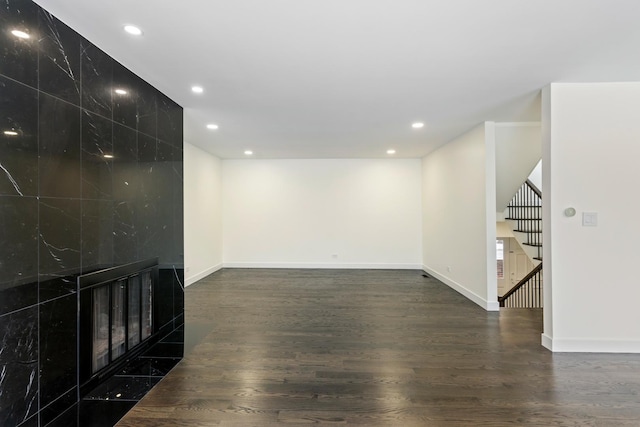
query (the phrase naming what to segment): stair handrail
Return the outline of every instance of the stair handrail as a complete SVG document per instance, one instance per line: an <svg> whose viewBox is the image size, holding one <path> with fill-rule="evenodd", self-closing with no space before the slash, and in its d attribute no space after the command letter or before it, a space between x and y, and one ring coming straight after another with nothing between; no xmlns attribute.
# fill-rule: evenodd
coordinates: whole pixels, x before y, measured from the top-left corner
<svg viewBox="0 0 640 427"><path fill-rule="evenodd" d="M541 262L522 279L508 291L504 296L498 297L498 301L501 307L503 307L506 300L513 294L526 285L529 280L542 270L542 262Z"/></svg>
<svg viewBox="0 0 640 427"><path fill-rule="evenodd" d="M531 181L528 178L525 182L526 185L530 187L532 191L534 191L538 197L542 198L542 193L540 189Z"/></svg>

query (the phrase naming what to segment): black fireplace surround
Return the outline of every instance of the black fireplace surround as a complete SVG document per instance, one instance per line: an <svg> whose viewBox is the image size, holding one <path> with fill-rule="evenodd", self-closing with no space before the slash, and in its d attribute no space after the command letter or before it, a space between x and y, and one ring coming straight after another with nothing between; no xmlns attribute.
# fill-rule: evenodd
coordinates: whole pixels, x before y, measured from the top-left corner
<svg viewBox="0 0 640 427"><path fill-rule="evenodd" d="M181 335L184 321L183 226L183 110L180 106L31 0L2 0L0 8L0 427L99 426L117 419L87 410L93 408L113 408L129 409L182 355ZM142 326L127 318L139 294L141 311L143 293L137 294L136 273L122 274L120 284L95 295L126 302L107 317L125 319L122 325L95 325L106 337L111 347L94 369L86 367L84 335L87 326L80 313L81 300L88 298L77 277L137 263L156 258L158 265L153 281L151 335L143 339ZM130 391L112 393L118 383ZM29 38L15 37L13 29L28 34ZM120 351L132 351L133 355L121 356ZM101 365L104 361L116 362L109 367ZM128 359L130 364L118 366Z"/></svg>
<svg viewBox="0 0 640 427"><path fill-rule="evenodd" d="M84 396L101 382L110 377L150 346L159 340L154 319L154 304L155 288L154 284L158 282L158 265L157 258L142 261L102 270L79 276L78 281L80 292L79 355L79 370L80 396Z"/></svg>

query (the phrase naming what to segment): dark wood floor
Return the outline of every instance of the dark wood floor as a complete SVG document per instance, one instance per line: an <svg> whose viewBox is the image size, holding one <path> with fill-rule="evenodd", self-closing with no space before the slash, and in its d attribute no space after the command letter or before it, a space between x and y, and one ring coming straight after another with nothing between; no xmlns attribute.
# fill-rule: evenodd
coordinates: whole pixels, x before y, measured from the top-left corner
<svg viewBox="0 0 640 427"><path fill-rule="evenodd" d="M512 309L489 314L436 280L422 277L421 271L293 270L223 270L187 288L186 295L187 356L119 423L119 427L170 426L272 426L279 425L452 426L640 426L640 355L553 354L540 346L541 311Z"/></svg>

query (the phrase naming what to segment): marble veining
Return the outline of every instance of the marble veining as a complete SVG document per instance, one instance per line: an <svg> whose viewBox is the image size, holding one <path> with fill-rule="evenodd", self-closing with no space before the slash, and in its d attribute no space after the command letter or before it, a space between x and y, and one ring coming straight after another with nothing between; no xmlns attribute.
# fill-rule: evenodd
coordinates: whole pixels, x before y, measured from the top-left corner
<svg viewBox="0 0 640 427"><path fill-rule="evenodd" d="M77 351L77 311L78 297L76 293L40 305L40 332L39 336L40 356L40 406L46 406L62 394L77 385L76 355Z"/></svg>
<svg viewBox="0 0 640 427"><path fill-rule="evenodd" d="M24 196L18 184L12 176L10 172L5 168L5 166L0 163L0 168L5 174L17 193L21 196Z"/></svg>
<svg viewBox="0 0 640 427"><path fill-rule="evenodd" d="M113 120L134 130L137 128L137 103L140 87L140 80L129 70L115 61L113 67L113 84L114 88L119 88L125 90L126 94L113 94Z"/></svg>
<svg viewBox="0 0 640 427"><path fill-rule="evenodd" d="M44 279L40 280L38 286L40 304L66 295L77 293L77 280L76 276L62 273L48 273L48 279Z"/></svg>
<svg viewBox="0 0 640 427"><path fill-rule="evenodd" d="M37 177L38 173L38 96L36 90L4 77L0 76L0 125L0 194L23 196L28 195L33 196L37 195L38 185ZM8 135L3 132L8 131L14 132Z"/></svg>
<svg viewBox="0 0 640 427"><path fill-rule="evenodd" d="M80 243L81 239L80 220L80 201L72 199L57 199L41 198L39 205L40 215L40 277L48 277L53 274L57 274L71 270L77 272L80 267Z"/></svg>
<svg viewBox="0 0 640 427"><path fill-rule="evenodd" d="M140 90L137 102L137 130L142 134L155 138L157 134L157 109L156 92L150 85L145 82L140 82Z"/></svg>
<svg viewBox="0 0 640 427"><path fill-rule="evenodd" d="M2 346L0 353L0 370L2 374L0 378L0 425L6 426L15 425L26 420L37 411L38 391L37 373L38 369L38 316L36 307L32 307L0 317L0 334Z"/></svg>
<svg viewBox="0 0 640 427"><path fill-rule="evenodd" d="M182 136L180 133L183 127L183 117L181 109L172 101L168 98L164 96L158 98L158 139L168 143L173 146L182 148Z"/></svg>
<svg viewBox="0 0 640 427"><path fill-rule="evenodd" d="M113 171L113 198L116 200L134 200L138 196L139 182L139 174L137 144L137 136L135 131L127 127L118 125L114 125L113 130L113 148L114 152Z"/></svg>
<svg viewBox="0 0 640 427"><path fill-rule="evenodd" d="M36 197L0 196L0 223L2 227L0 231L0 313L19 309L33 302L33 298L25 287L19 295L16 291L11 298L1 290L29 283L37 283L38 251L38 207ZM24 301L18 304L19 299Z"/></svg>
<svg viewBox="0 0 640 427"><path fill-rule="evenodd" d="M82 196L86 199L102 199L107 200L112 197L113 189L113 157L112 124L110 120L94 114L84 111L82 115L82 137L81 148L82 152L81 156L82 166Z"/></svg>
<svg viewBox="0 0 640 427"><path fill-rule="evenodd" d="M132 202L122 201L116 203L114 209L114 237L113 241L114 249L114 262L120 264L132 262L138 259L137 252L137 230L135 220L135 208Z"/></svg>
<svg viewBox="0 0 640 427"><path fill-rule="evenodd" d="M40 16L40 27L42 34L40 42L40 69L39 89L78 105L80 104L80 36L56 18L42 9ZM42 78L43 73L47 74L47 79Z"/></svg>
<svg viewBox="0 0 640 427"><path fill-rule="evenodd" d="M111 119L112 109L113 81L113 59L90 42L83 40L81 44L82 93L82 108L86 109L98 114Z"/></svg>

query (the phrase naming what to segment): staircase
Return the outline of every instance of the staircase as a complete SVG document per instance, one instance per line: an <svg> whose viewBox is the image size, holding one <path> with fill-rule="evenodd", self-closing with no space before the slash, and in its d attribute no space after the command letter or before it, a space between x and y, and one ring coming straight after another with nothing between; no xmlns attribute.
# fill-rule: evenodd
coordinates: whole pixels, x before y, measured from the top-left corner
<svg viewBox="0 0 640 427"><path fill-rule="evenodd" d="M511 224L516 239L521 245L536 267L511 289L498 299L501 307L542 308L542 192L528 179L519 189L507 207L507 221Z"/></svg>

